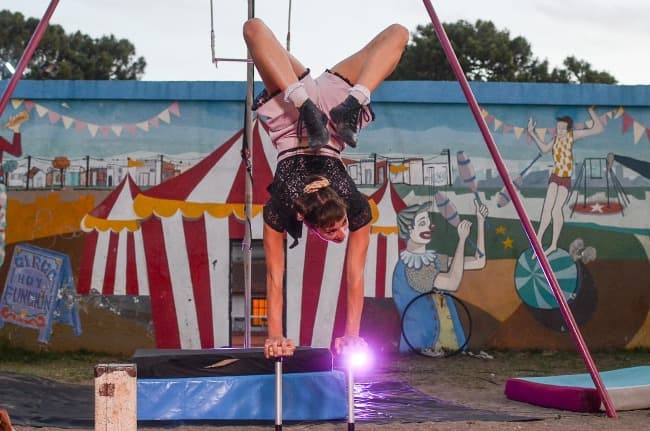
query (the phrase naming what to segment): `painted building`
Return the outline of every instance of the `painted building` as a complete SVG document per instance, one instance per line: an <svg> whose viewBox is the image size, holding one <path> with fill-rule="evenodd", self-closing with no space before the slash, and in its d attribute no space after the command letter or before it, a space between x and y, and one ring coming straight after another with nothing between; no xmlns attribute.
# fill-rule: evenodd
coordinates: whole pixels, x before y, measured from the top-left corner
<svg viewBox="0 0 650 431"><path fill-rule="evenodd" d="M150 82L21 82L0 122L24 110L30 112L30 119L21 125L23 156L13 157L18 166L8 177L6 248L8 257L18 243L30 243L69 255L77 287L76 301L97 312L82 312L82 323L98 332L111 330L93 321L98 316L127 322L131 315L146 327L143 337L132 335L133 347L148 343L163 347L203 348L236 344L242 325L241 265L234 251L241 247L245 223L243 213L245 168L240 155L245 83L205 82L154 83ZM397 219L410 207L422 207L434 226L423 245L430 256L453 256L458 245L458 220L474 222L463 252L468 260L480 252L487 259L484 268L465 272L452 289L426 293L421 301L449 302L430 315L432 341L416 349L573 348L564 320L533 256L517 215L457 83L436 82L386 82L372 97L377 120L362 132L359 146L342 154L349 173L370 201L374 212L371 245L365 272L366 305L361 329L370 342L390 351L399 349L403 308L393 300L393 275L409 248L408 225L400 227ZM650 86L473 83L473 89L486 121L535 228L547 223L542 242L585 339L592 348L650 347L650 222L648 218L650 141ZM340 277L345 248L321 243L305 232L298 248L287 250L287 334L304 345L327 346L342 329L344 281ZM255 187L251 225L256 247L261 247L261 208L267 197L266 187L275 169L275 152L262 123L256 123L252 173ZM264 332L263 252L256 251L255 264L254 327L261 338ZM429 264L413 269L402 287L420 292L446 271L422 272ZM57 336L56 325L51 343L93 349L97 333ZM559 150L562 118L571 117L571 152L561 157ZM477 201L488 209L483 247L477 247ZM66 156L72 166L53 170L51 160ZM0 329L0 337L17 339L10 324ZM548 185L559 165L571 168ZM9 258L0 271L0 286L4 286ZM549 211L556 196L563 197L559 210ZM11 132L0 131L10 142Z"/></svg>

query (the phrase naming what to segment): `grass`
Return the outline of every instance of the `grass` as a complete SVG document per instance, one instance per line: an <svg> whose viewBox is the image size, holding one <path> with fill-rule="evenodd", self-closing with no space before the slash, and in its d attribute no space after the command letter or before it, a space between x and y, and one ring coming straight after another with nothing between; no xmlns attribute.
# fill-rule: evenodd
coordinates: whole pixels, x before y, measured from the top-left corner
<svg viewBox="0 0 650 431"><path fill-rule="evenodd" d="M131 362L129 358L106 354L92 352L83 350L71 352L30 351L0 343L0 372L11 372L47 378L70 383L77 383L92 384L94 379L94 365L102 363L127 363Z"/></svg>

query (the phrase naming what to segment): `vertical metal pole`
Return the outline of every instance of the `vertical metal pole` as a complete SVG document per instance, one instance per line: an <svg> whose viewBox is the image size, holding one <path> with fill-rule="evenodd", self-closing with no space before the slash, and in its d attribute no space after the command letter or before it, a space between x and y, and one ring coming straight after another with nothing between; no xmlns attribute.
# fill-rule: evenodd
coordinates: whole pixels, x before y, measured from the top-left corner
<svg viewBox="0 0 650 431"><path fill-rule="evenodd" d="M37 26L21 57L14 73L0 99L0 116L2 116L10 98L32 56L41 38L48 27L49 21L58 4L58 0L52 0L43 17Z"/></svg>
<svg viewBox="0 0 650 431"><path fill-rule="evenodd" d="M282 396L283 392L282 386L283 368L283 357L276 357L275 360L275 431L282 431L282 424L283 420L282 416L283 410Z"/></svg>
<svg viewBox="0 0 650 431"><path fill-rule="evenodd" d="M253 192L252 181L252 169L245 179L245 207L246 221L244 241L244 280L245 284L244 289L244 348L251 348L251 331L252 281L251 271L252 265L252 234L251 230L252 210L252 196ZM247 85L245 119L245 129L244 138L246 141L247 157L252 167L253 159L253 135L252 110L254 79L254 63L247 63ZM248 19L254 18L254 0L248 0ZM247 52L247 58L250 58L250 52Z"/></svg>
<svg viewBox="0 0 650 431"><path fill-rule="evenodd" d="M430 0L423 0L443 49L466 98L500 175L515 207L527 236L536 255L546 278L557 301L565 321L568 325L578 349L582 356L607 412L608 416L613 418L617 417L616 411L600 377L575 320L542 247L535 234L532 224L518 195L494 140L481 114L480 109L444 29L435 12Z"/></svg>
<svg viewBox="0 0 650 431"><path fill-rule="evenodd" d="M348 365L347 380L347 394L348 414L348 418L347 427L348 431L354 431L355 427L354 397L354 383L353 366L351 363ZM349 358L347 359L351 362Z"/></svg>

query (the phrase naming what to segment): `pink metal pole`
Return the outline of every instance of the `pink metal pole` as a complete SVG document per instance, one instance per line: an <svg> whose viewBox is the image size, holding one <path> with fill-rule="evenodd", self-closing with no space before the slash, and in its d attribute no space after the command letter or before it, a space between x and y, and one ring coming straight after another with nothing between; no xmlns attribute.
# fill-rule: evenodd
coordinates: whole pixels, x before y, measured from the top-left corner
<svg viewBox="0 0 650 431"><path fill-rule="evenodd" d="M58 4L59 0L51 0L50 4L47 9L43 17L37 26L20 59L15 71L3 93L0 102L0 117L1 117L16 87L42 36L48 27L49 21Z"/></svg>
<svg viewBox="0 0 650 431"><path fill-rule="evenodd" d="M478 125L500 175L515 207L527 236L536 255L547 280L558 303L565 321L570 329L578 349L587 367L593 381L600 395L608 416L616 419L617 413L602 381L566 300L563 295L558 282L540 243L537 238L531 222L518 195L494 140L484 119L481 114L479 107L444 29L437 16L430 0L423 0L441 44L471 109L473 115Z"/></svg>

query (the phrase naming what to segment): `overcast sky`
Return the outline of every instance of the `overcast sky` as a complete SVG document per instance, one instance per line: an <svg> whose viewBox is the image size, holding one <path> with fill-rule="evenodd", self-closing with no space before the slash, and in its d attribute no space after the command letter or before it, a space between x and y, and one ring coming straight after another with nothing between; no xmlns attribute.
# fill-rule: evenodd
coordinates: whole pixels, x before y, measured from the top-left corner
<svg viewBox="0 0 650 431"><path fill-rule="evenodd" d="M441 22L491 20L500 29L509 29L511 37L523 36L531 43L534 56L548 60L552 66L560 66L566 56L573 55L590 63L594 69L611 73L622 85L650 84L650 58L648 54L650 7L649 0L455 0L432 2ZM50 23L62 25L67 33L79 30L93 37L112 34L119 38L129 39L135 46L137 55L146 57L147 65L144 80L175 81L246 80L245 64L220 62L216 68L211 61L211 19L210 0L60 0ZM413 32L417 25L431 22L421 0L293 0L291 14L291 52L315 72L320 72L363 46L372 36L390 23L399 22ZM245 58L246 52L241 35L241 25L248 15L248 0L213 0L214 10L213 15L217 57ZM267 21L283 44L286 40L289 17L289 0L256 0L255 15ZM2 0L0 8L20 12L27 16L41 18L50 2L46 0Z"/></svg>

